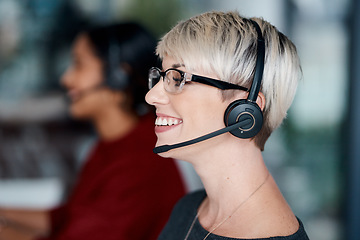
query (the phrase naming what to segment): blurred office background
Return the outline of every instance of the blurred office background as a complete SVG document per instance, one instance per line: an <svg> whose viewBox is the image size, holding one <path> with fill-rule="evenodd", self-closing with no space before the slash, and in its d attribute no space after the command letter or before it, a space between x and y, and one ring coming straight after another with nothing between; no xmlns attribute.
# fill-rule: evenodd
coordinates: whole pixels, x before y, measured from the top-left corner
<svg viewBox="0 0 360 240"><path fill-rule="evenodd" d="M266 161L281 189L297 216L302 219L311 239L324 240L358 239L359 234L360 196L359 190L360 163L359 144L360 101L356 90L360 90L360 64L359 38L360 20L355 13L360 11L358 0L155 0L151 1L139 0L0 0L0 205L14 206L51 207L65 199L72 186L84 158L95 137L89 125L71 120L67 113L64 92L59 83L60 76L69 63L71 43L76 32L88 24L102 24L130 19L140 21L159 37L178 21L208 10L237 10L246 17L258 16L266 19L291 38L297 46L303 69L303 80L299 86L297 95L287 119L281 128L274 133L267 144L264 154Z"/></svg>

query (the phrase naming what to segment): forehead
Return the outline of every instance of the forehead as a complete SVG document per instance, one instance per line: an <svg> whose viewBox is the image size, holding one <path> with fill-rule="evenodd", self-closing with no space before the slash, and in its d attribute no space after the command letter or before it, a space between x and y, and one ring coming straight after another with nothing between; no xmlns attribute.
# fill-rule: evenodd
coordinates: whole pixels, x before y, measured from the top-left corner
<svg viewBox="0 0 360 240"><path fill-rule="evenodd" d="M175 59L175 58L169 56L165 56L162 61L162 66L163 70L166 70L170 68L185 68L185 64L180 62L180 61Z"/></svg>
<svg viewBox="0 0 360 240"><path fill-rule="evenodd" d="M165 55L162 61L162 65L163 71L164 71L170 68L175 68L183 71L189 73L206 77L212 78L219 79L219 78L218 74L217 74L209 68L205 68L198 62L201 62L200 58L192 57L195 58L191 61L184 61L180 59L181 58L177 59L176 58L168 55Z"/></svg>
<svg viewBox="0 0 360 240"><path fill-rule="evenodd" d="M74 43L72 51L74 55L94 55L94 52L92 46L88 37L84 34L80 34L76 39Z"/></svg>

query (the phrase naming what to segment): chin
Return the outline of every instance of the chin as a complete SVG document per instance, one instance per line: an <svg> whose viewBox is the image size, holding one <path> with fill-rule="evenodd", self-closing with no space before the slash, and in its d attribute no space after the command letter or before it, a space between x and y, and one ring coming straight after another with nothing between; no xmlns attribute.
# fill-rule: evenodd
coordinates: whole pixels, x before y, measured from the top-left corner
<svg viewBox="0 0 360 240"><path fill-rule="evenodd" d="M172 150L169 151L160 153L157 153L157 155L158 155L165 158L171 158L172 152ZM155 146L156 147L158 147L166 144L167 143L162 144L158 142L157 142Z"/></svg>
<svg viewBox="0 0 360 240"><path fill-rule="evenodd" d="M181 155L182 149L171 149L171 150L164 152L160 153L156 153L160 156L164 158L170 158L177 159L181 159L182 153ZM156 146L160 146L162 145L158 145Z"/></svg>
<svg viewBox="0 0 360 240"><path fill-rule="evenodd" d="M168 152L164 152L162 153L158 153L158 155L164 158L172 158L171 154Z"/></svg>
<svg viewBox="0 0 360 240"><path fill-rule="evenodd" d="M70 116L74 119L79 120L88 120L89 118L89 116L83 112L76 109L77 108L71 107L70 106L69 112Z"/></svg>

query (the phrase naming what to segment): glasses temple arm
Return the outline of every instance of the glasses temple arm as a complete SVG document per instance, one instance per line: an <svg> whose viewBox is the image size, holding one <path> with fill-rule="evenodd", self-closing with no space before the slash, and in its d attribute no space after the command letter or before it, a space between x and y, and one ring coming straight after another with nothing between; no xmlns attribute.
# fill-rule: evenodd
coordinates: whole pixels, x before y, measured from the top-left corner
<svg viewBox="0 0 360 240"><path fill-rule="evenodd" d="M249 89L241 86L229 83L224 81L218 80L213 79L200 76L196 76L194 74L191 81L198 82L204 84L213 86L222 90L237 89L245 91L249 91Z"/></svg>

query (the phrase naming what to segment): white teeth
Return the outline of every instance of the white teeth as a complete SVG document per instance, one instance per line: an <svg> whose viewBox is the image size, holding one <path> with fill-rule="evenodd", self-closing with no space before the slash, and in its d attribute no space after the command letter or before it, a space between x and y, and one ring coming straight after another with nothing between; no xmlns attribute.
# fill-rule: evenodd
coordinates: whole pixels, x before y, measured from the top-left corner
<svg viewBox="0 0 360 240"><path fill-rule="evenodd" d="M155 122L155 125L160 126L169 126L176 125L180 123L182 123L182 121L177 119L167 118L158 117Z"/></svg>

